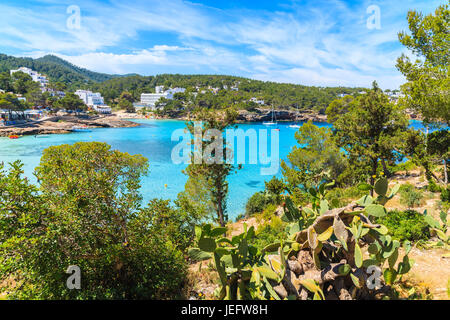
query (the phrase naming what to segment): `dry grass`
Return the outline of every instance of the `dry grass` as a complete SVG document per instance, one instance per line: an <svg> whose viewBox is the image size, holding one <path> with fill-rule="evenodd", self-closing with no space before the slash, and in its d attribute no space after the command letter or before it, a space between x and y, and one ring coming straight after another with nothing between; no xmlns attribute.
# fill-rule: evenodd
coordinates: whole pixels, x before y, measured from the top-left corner
<svg viewBox="0 0 450 320"><path fill-rule="evenodd" d="M215 298L214 293L215 289L219 287L219 279L217 273L212 265L212 260L209 260L189 265L188 278L187 284L185 290L185 295L187 299L193 298L197 299L214 300Z"/></svg>

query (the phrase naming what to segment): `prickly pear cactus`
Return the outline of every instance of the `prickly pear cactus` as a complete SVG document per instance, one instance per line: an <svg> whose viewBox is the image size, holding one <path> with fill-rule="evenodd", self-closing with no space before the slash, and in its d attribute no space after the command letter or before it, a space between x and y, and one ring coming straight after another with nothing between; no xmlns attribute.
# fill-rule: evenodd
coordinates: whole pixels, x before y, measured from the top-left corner
<svg viewBox="0 0 450 320"><path fill-rule="evenodd" d="M392 284L411 269L412 263L407 256L412 247L409 242L402 243L391 239L385 226L373 224L369 217L381 217L387 214L384 204L393 197L398 190L397 186L388 193L388 181L382 177L373 188L377 194L377 198L366 196L344 208L328 210L328 205L325 200L311 209L293 209L290 204L286 206L288 213L284 219L293 223L288 227L291 232L290 240L295 241L278 247L287 259L277 262L285 265L286 270L282 281L274 286L275 290L281 299L292 298L304 300L309 299L340 299L344 300L359 299L368 299L388 293ZM277 247L273 245L265 251L272 251ZM300 222L293 222L296 217L300 217ZM399 261L400 251L404 257ZM296 211L304 213L294 215ZM300 227L309 224L307 228Z"/></svg>
<svg viewBox="0 0 450 320"><path fill-rule="evenodd" d="M230 239L222 237L227 228L214 228L210 225L196 228L198 248L193 248L188 252L193 260L213 259L222 284L216 293L219 299L272 299L276 300L291 299L306 300L310 299L319 300L332 299L336 300L371 299L389 293L392 284L411 269L412 263L407 256L412 247L408 241L402 243L391 239L385 226L371 223L370 217L380 217L388 213L383 205L399 191L397 185L389 193L387 179L381 178L373 187L378 197L365 196L345 207L330 210L328 203L324 198L326 186L321 186L316 190L311 190L314 200L312 208L297 208L287 197L284 207L283 221L290 223L287 230L290 235L288 239L269 245L261 251L249 244L255 233L253 227L243 233Z"/></svg>

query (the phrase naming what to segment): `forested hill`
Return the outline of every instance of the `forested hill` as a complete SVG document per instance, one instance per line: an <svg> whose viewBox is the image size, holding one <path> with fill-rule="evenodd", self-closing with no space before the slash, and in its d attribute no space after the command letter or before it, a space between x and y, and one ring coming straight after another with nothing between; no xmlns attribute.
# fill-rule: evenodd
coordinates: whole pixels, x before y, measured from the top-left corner
<svg viewBox="0 0 450 320"><path fill-rule="evenodd" d="M0 73L21 67L27 67L47 76L51 82L61 82L65 84L68 91L74 91L78 89L88 89L101 92L107 103L116 103L122 92L126 91L132 94L135 101L139 101L141 93L149 93L154 92L156 86L162 85L167 88L180 87L186 88L188 92L197 91L203 92L206 88L207 93L201 95L199 104L204 103L206 107L228 105L247 101L253 97L264 101L266 105L273 105L277 108L284 107L307 109L314 109L322 112L329 104L341 94L354 94L366 89L360 88L332 87L314 87L284 83L267 82L232 76L216 75L192 75L166 74L154 76L126 75L113 75L94 72L74 65L53 55L47 55L38 59L26 58L21 58L0 54ZM210 89L217 89L214 96Z"/></svg>
<svg viewBox="0 0 450 320"><path fill-rule="evenodd" d="M52 55L47 55L37 59L16 57L0 54L0 72L7 71L21 67L27 67L47 76L51 80L55 82L63 82L68 85L77 83L96 82L102 82L117 77L117 75L113 75L95 72L75 66L67 61Z"/></svg>
<svg viewBox="0 0 450 320"><path fill-rule="evenodd" d="M101 83L94 84L92 89L101 92L108 102L115 99L124 91L130 92L136 100L139 100L141 93L149 93L154 92L156 86L164 85L166 88L180 87L195 91L202 88L221 89L214 97L206 98L206 100L222 100L222 102L227 103L247 100L253 98L264 100L267 105L273 104L276 108L283 107L306 109L324 110L339 94L354 94L367 89L361 88L331 87L312 87L308 86L284 83L267 82L232 76L216 75L196 75L162 74L162 75L143 77L145 76L132 76L115 78ZM218 105L222 103L220 101L216 101ZM236 92L233 88L239 88Z"/></svg>

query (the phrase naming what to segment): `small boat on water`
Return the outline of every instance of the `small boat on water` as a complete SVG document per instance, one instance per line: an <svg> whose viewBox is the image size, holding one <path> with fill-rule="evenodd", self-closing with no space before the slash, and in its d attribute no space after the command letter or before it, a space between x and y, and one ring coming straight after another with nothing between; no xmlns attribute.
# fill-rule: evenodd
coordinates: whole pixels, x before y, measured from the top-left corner
<svg viewBox="0 0 450 320"><path fill-rule="evenodd" d="M9 139L18 139L21 138L17 135L11 135L10 134Z"/></svg>
<svg viewBox="0 0 450 320"><path fill-rule="evenodd" d="M289 125L289 128L299 129L301 127L298 123L298 107L297 105L297 110L295 122L297 123L295 124Z"/></svg>
<svg viewBox="0 0 450 320"><path fill-rule="evenodd" d="M91 132L93 131L86 126L73 126L71 131L74 132Z"/></svg>
<svg viewBox="0 0 450 320"><path fill-rule="evenodd" d="M277 124L276 120L274 116L275 114L273 106L272 107L272 120L269 122L263 122L263 125L268 126L276 126Z"/></svg>

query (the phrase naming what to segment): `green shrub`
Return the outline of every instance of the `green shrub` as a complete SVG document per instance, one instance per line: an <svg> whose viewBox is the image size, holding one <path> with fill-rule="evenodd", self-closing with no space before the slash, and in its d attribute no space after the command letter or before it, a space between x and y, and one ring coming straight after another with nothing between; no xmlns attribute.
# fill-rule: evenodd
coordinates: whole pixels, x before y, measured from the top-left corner
<svg viewBox="0 0 450 320"><path fill-rule="evenodd" d="M266 198L264 194L260 192L258 192L248 199L246 206L246 216L249 217L257 213L262 213L266 205Z"/></svg>
<svg viewBox="0 0 450 320"><path fill-rule="evenodd" d="M180 246L188 246L187 232L189 228L181 212L172 210L165 201L155 200L145 209L141 209L142 198L138 192L142 175L146 173L148 166L147 159L112 150L106 143L78 143L74 145L62 145L44 150L40 165L35 171L40 183L40 191L22 176L21 164L15 163L8 172L0 164L0 283L13 278L19 285L0 289L0 291L9 291L8 298L17 299L77 299L171 299L180 297L187 271L187 266ZM65 272L69 266L78 266L81 271L81 290L70 290L65 286L69 276Z"/></svg>
<svg viewBox="0 0 450 320"><path fill-rule="evenodd" d="M391 170L393 173L400 172L404 171L408 173L410 171L414 170L418 168L417 165L412 162L412 161L409 160L405 162L397 164L394 166L393 166Z"/></svg>
<svg viewBox="0 0 450 320"><path fill-rule="evenodd" d="M446 202L450 202L450 188L445 188L445 189L443 188L441 192L440 199L441 197L441 201Z"/></svg>
<svg viewBox="0 0 450 320"><path fill-rule="evenodd" d="M269 182L265 182L265 189L273 199L274 202L278 204L281 202L281 196L285 190L285 184L279 179L275 177L273 177Z"/></svg>
<svg viewBox="0 0 450 320"><path fill-rule="evenodd" d="M259 226L256 234L256 238L253 240L252 244L256 247L261 250L270 244L281 240L286 238L287 234L285 230L287 224L281 221L280 217L273 217L270 222L267 222L260 226Z"/></svg>
<svg viewBox="0 0 450 320"><path fill-rule="evenodd" d="M418 212L413 210L401 211L396 210L390 212L385 216L381 218L378 218L376 222L384 225L387 227L392 238L400 241L409 240L409 241L428 240L430 237L430 233L428 224L424 221L424 215Z"/></svg>
<svg viewBox="0 0 450 320"><path fill-rule="evenodd" d="M262 216L263 219L267 221L268 221L275 217L276 210L278 209L278 205L272 203L267 205L266 206L263 211Z"/></svg>
<svg viewBox="0 0 450 320"><path fill-rule="evenodd" d="M413 185L409 184L405 184L400 187L399 191L400 197L400 202L410 208L413 208L422 204L422 201L424 197L422 192L416 189Z"/></svg>
<svg viewBox="0 0 450 320"><path fill-rule="evenodd" d="M351 186L353 187L345 188L336 188L329 190L327 194L326 195L326 199L331 203L333 207L342 207L344 206L351 200L360 198L366 194L366 191L361 190L356 186Z"/></svg>

